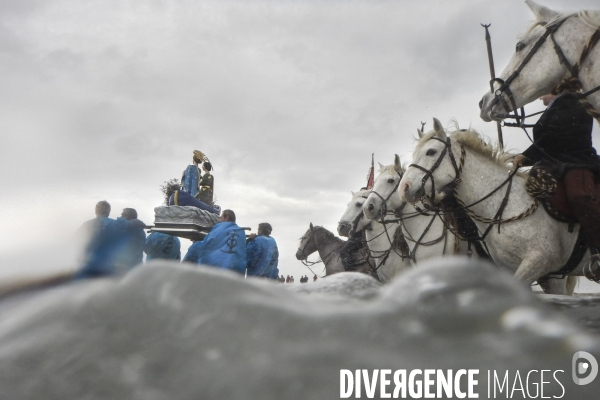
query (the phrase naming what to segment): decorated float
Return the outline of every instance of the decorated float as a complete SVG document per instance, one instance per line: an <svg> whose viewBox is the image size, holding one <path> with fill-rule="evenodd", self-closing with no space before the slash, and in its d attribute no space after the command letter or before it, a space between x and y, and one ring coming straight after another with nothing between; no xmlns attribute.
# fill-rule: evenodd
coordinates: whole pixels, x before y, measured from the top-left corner
<svg viewBox="0 0 600 400"><path fill-rule="evenodd" d="M194 241L203 240L213 226L219 222L221 209L213 200L214 178L210 173L212 166L207 156L196 149L193 156L193 164L188 165L182 176L181 181L175 179L167 182L162 186L162 190L165 195L165 205L154 208L155 215L154 226L149 230L176 236ZM201 163L204 174L200 171L199 165Z"/></svg>

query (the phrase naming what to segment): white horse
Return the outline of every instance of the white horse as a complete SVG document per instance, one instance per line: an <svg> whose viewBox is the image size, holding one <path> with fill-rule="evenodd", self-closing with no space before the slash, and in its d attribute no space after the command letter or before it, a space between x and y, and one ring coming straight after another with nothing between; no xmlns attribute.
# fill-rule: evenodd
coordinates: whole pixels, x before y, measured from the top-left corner
<svg viewBox="0 0 600 400"><path fill-rule="evenodd" d="M337 229L338 235L348 237L353 232L355 233L363 230L363 228L371 221L364 217L362 209L364 203L370 192L370 189L362 189L357 192L351 192L352 196L351 200L347 205L347 207L339 221Z"/></svg>
<svg viewBox="0 0 600 400"><path fill-rule="evenodd" d="M396 231L399 225L397 217L387 215L382 224L381 219L377 220L372 220L366 217L363 211L363 206L368 197L371 193L371 190L362 190L354 194L338 224L338 233L348 235L350 231L355 232L359 232L364 231L366 242L373 265L379 278L383 282L388 281L398 273L411 267L409 255L409 249L394 239Z"/></svg>
<svg viewBox="0 0 600 400"><path fill-rule="evenodd" d="M406 261L414 263L421 260L448 255L454 255L458 251L460 240L448 230L440 215L422 210L417 210L412 204L403 202L398 191L403 172L399 156L395 155L394 164L386 166L380 166L380 172L374 182L374 186L363 207L363 211L366 217L374 221L380 221L384 218L395 222L388 222L389 227L384 238L388 239L394 235L396 229L400 229L410 252L406 255L398 255L396 264L398 271L403 271Z"/></svg>
<svg viewBox="0 0 600 400"><path fill-rule="evenodd" d="M575 14L562 14L537 4L530 0L526 0L527 5L531 8L536 18L535 22L520 38L516 46L516 51L509 63L498 79L493 84L493 91L484 95L480 103L481 117L484 121L499 120L511 111L516 110L546 94L567 79L574 77L580 81L584 93L600 86L600 44L593 45L593 35L600 35L600 10L592 11L581 11ZM597 113L596 118L600 118L600 90L586 97ZM566 59L567 63L561 63L561 51Z"/></svg>
<svg viewBox="0 0 600 400"><path fill-rule="evenodd" d="M516 277L529 285L543 277L558 270L567 263L578 238L579 225L575 225L574 233L569 233L568 224L554 220L542 209L538 208L538 201L527 194L525 187L525 176L521 174L512 174L506 162L511 156L484 142L479 134L473 131L456 131L448 137L438 120L434 118L434 129L420 139L413 153L413 162L404 174L399 189L403 201L417 202L423 195L433 199L442 190L454 187L455 196L464 204L468 214L473 218L480 232L488 232L485 241L496 265L515 271ZM557 294L568 294L573 288L567 285L566 279L550 279L542 286L545 291ZM582 262L573 273L573 275L582 275ZM513 176L511 185L508 177ZM508 201L504 200L508 191Z"/></svg>

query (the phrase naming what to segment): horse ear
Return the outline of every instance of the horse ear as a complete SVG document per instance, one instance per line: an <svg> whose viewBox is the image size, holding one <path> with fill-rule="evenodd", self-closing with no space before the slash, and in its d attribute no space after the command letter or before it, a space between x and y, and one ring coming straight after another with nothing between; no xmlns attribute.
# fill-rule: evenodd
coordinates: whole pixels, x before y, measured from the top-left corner
<svg viewBox="0 0 600 400"><path fill-rule="evenodd" d="M313 226L312 221L309 226L310 230L312 231L313 230Z"/></svg>
<svg viewBox="0 0 600 400"><path fill-rule="evenodd" d="M447 138L445 131L441 123L438 119L434 118L433 120L434 130L436 136L441 139L446 140Z"/></svg>
<svg viewBox="0 0 600 400"><path fill-rule="evenodd" d="M355 197L356 195L356 193L352 191L351 190L352 197Z"/></svg>
<svg viewBox="0 0 600 400"><path fill-rule="evenodd" d="M394 163L394 167L396 171L396 172L401 173L402 171L402 166L400 161L400 157L396 154L395 153Z"/></svg>
<svg viewBox="0 0 600 400"><path fill-rule="evenodd" d="M558 15L558 13L544 6L538 4L531 0L526 0L525 2L534 14L537 20L537 21L541 21L548 22Z"/></svg>
<svg viewBox="0 0 600 400"><path fill-rule="evenodd" d="M420 138L422 138L424 135L423 131L417 128L418 136Z"/></svg>
<svg viewBox="0 0 600 400"><path fill-rule="evenodd" d="M385 166L378 162L379 168L380 173L385 167Z"/></svg>

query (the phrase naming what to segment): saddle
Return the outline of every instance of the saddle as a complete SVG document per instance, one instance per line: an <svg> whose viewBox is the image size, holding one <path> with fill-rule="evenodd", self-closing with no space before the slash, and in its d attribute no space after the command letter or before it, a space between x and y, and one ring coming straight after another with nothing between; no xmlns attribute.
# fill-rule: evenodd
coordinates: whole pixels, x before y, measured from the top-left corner
<svg viewBox="0 0 600 400"><path fill-rule="evenodd" d="M564 165L560 164L538 163L530 170L528 179L526 183L526 190L529 195L538 199L542 204L547 213L553 218L561 222L569 223L569 231L573 232L573 224L578 222L568 201L566 189L565 185L561 178L564 176ZM600 183L596 183L594 192L600 199Z"/></svg>

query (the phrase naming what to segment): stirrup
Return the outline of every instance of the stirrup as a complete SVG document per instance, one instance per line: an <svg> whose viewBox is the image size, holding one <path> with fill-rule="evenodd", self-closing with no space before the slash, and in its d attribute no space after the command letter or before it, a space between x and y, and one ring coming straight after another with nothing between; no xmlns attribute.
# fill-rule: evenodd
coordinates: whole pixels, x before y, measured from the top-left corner
<svg viewBox="0 0 600 400"><path fill-rule="evenodd" d="M592 254L589 259L587 263L584 265L583 270L584 275L587 279L596 283L600 283L600 254Z"/></svg>

